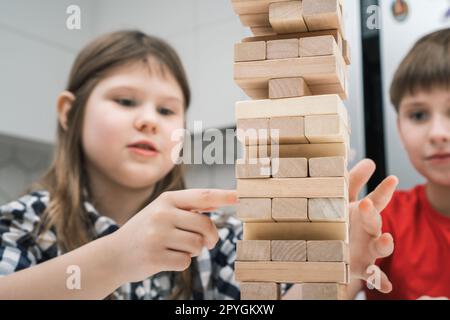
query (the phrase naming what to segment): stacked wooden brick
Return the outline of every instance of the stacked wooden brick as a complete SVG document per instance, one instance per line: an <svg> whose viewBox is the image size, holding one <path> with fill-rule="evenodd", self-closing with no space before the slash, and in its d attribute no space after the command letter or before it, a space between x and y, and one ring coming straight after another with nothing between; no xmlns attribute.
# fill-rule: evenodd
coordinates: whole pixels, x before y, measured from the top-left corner
<svg viewBox="0 0 450 320"><path fill-rule="evenodd" d="M345 299L345 285L349 282L348 223L348 182L347 161L350 128L347 112L342 101L347 98L346 85L349 51L342 25L342 0L308 0L298 1L276 0L232 0L233 7L245 26L249 26L255 35L235 45L234 79L243 91L254 100L236 103L237 135L245 150L243 159L239 159L236 165L237 189L240 201L236 215L244 222L244 239L238 243L235 276L241 287L241 299L280 299L280 284L296 284L292 292L295 299Z"/></svg>

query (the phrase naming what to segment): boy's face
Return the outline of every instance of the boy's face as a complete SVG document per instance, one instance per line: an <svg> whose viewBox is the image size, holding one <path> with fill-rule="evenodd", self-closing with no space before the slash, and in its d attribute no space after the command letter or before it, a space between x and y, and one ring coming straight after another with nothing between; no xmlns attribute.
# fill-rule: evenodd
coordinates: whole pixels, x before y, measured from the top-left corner
<svg viewBox="0 0 450 320"><path fill-rule="evenodd" d="M417 171L421 174L429 181L441 185L450 186L450 91L443 89L433 89L431 92L420 90L413 95L408 95L403 98L399 107L398 120L398 129L403 143L411 161Z"/></svg>
<svg viewBox="0 0 450 320"><path fill-rule="evenodd" d="M86 107L83 126L82 141L87 161L88 172L92 176L101 177L127 188L138 189L144 189L151 188L173 168L172 152L181 149L181 139L172 139L172 133L184 128L184 98L180 87L174 77L167 72L164 76L155 69L150 73L146 65L140 64L119 68L97 84L89 98ZM148 142L147 146L142 145Z"/></svg>

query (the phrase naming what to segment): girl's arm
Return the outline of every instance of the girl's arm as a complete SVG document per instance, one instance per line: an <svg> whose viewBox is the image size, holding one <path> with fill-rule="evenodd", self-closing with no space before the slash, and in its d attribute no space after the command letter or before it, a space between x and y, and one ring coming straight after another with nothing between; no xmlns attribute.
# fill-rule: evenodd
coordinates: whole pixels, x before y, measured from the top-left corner
<svg viewBox="0 0 450 320"><path fill-rule="evenodd" d="M87 244L64 255L4 277L0 277L0 299L103 299L124 283L141 281L161 271L182 271L189 267L192 257L198 256L205 245L212 250L219 238L216 228L208 216L201 214L222 206L235 204L237 200L236 191L195 189L179 191L165 192L159 197L138 213L116 232ZM76 283L77 271L79 271L80 289L73 288Z"/></svg>
<svg viewBox="0 0 450 320"><path fill-rule="evenodd" d="M106 297L127 280L120 263L118 248L114 234L112 234L91 242L73 251L48 261L0 278L0 299L102 299ZM77 288L79 280L79 289Z"/></svg>

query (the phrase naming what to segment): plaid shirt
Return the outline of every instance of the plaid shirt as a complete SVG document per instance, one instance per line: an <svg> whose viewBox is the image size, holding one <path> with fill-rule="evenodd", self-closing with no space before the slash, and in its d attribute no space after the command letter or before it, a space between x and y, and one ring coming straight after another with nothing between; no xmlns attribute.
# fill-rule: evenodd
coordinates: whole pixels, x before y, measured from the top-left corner
<svg viewBox="0 0 450 320"><path fill-rule="evenodd" d="M42 233L39 227L42 215L49 202L49 194L46 190L28 194L15 201L0 207L0 277L33 266L63 254L57 244L57 237L54 228ZM193 268L193 292L191 299L199 300L226 299L239 299L239 287L234 278L234 263L236 256L236 246L237 240L242 238L242 225L240 221L232 217L228 217L224 222L224 226L218 229L220 239L215 247L211 250L204 248L200 255L192 260ZM115 299L167 299L176 285L175 280L176 272L161 272L150 277L141 282L124 284L113 293ZM118 229L117 224L110 218L100 215L91 203L85 200L84 205L97 238L110 234ZM211 213L210 217L215 222L224 218L217 213Z"/></svg>

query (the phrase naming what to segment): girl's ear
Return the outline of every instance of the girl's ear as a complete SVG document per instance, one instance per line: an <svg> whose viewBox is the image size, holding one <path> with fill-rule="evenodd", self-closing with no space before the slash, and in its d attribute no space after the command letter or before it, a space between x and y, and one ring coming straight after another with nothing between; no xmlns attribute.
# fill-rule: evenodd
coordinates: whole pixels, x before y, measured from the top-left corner
<svg viewBox="0 0 450 320"><path fill-rule="evenodd" d="M71 92L67 91L63 91L58 97L57 101L57 105L58 119L60 124L65 131L68 129L67 120L68 113L70 110L75 100L75 97Z"/></svg>

